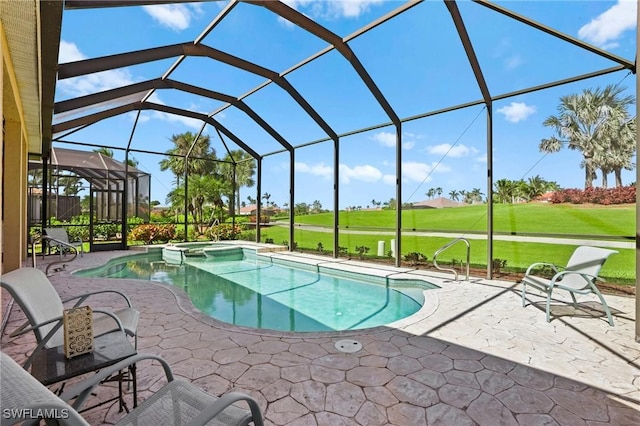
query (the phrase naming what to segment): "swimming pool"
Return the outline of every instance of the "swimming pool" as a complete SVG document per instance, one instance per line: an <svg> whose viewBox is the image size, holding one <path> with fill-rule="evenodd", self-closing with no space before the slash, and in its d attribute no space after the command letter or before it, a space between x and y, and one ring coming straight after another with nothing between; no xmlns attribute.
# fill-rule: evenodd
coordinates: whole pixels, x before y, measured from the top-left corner
<svg viewBox="0 0 640 426"><path fill-rule="evenodd" d="M197 308L216 319L241 326L286 331L328 331L362 329L391 323L409 316L418 311L424 303L424 290L438 287L423 280L392 279L333 270L315 265L308 265L279 260L257 254L255 250L236 247L226 248L218 246L208 251L173 250L163 253L159 251L112 260L102 267L80 271L75 274L86 277L127 278L151 280L170 284L183 289Z"/></svg>

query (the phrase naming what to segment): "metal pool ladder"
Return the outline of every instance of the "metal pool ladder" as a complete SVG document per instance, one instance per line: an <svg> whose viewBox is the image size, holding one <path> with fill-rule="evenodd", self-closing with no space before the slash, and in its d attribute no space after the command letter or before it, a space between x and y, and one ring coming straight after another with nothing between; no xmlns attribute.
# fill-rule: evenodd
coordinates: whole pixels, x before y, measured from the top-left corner
<svg viewBox="0 0 640 426"><path fill-rule="evenodd" d="M467 248L466 251L466 276L465 281L469 281L470 261L470 243L466 238L460 237L446 244L435 252L433 260L434 267L439 270L448 271L454 273L454 280L458 282L458 272L454 269L444 268L438 265L437 260L438 255L447 249L461 241L465 243Z"/></svg>

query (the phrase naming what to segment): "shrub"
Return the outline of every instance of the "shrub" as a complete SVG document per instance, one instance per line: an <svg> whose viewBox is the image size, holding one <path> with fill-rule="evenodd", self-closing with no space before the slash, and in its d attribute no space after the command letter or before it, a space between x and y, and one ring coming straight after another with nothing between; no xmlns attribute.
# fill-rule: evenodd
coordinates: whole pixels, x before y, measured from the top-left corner
<svg viewBox="0 0 640 426"><path fill-rule="evenodd" d="M247 241L255 241L256 239L256 232L251 230L244 230L236 237L240 240Z"/></svg>
<svg viewBox="0 0 640 426"><path fill-rule="evenodd" d="M89 240L89 226L68 226L66 229L70 241L79 241L81 240L85 242Z"/></svg>
<svg viewBox="0 0 640 426"><path fill-rule="evenodd" d="M506 266L508 260L504 259L494 258L492 261L492 266L493 272L498 273L500 273L501 269Z"/></svg>
<svg viewBox="0 0 640 426"><path fill-rule="evenodd" d="M220 240L233 240L237 239L242 232L246 230L244 225L237 224L235 225L227 223L223 223L221 224L212 226L208 228L205 234L211 240L219 239Z"/></svg>
<svg viewBox="0 0 640 426"><path fill-rule="evenodd" d="M185 235L184 228L180 228L175 231L174 239L178 241L185 241Z"/></svg>
<svg viewBox="0 0 640 426"><path fill-rule="evenodd" d="M589 203L606 205L619 204L626 204L635 203L636 199L636 187L633 185L606 189L602 188L588 188L584 190L575 188L569 189L565 189L554 192L550 199L550 203L565 203L580 204Z"/></svg>
<svg viewBox="0 0 640 426"><path fill-rule="evenodd" d="M364 255L369 252L369 247L363 246L357 246L355 249L358 254L360 259L364 259Z"/></svg>
<svg viewBox="0 0 640 426"><path fill-rule="evenodd" d="M269 216L263 215L261 215L260 219L260 223L269 223L270 221L270 220ZM252 223L256 223L256 216L254 215L249 217L249 222Z"/></svg>
<svg viewBox="0 0 640 426"><path fill-rule="evenodd" d="M294 241L292 247L289 247L289 244L287 240L285 240L281 243L286 246L291 250L296 250L297 246L297 242Z"/></svg>
<svg viewBox="0 0 640 426"><path fill-rule="evenodd" d="M235 219L235 223L238 224L244 224L249 222L249 218L246 216L236 216ZM233 218L227 218L226 222L233 222Z"/></svg>
<svg viewBox="0 0 640 426"><path fill-rule="evenodd" d="M145 219L135 216L133 217L129 217L127 220L127 231L131 231L135 226L140 225L145 223Z"/></svg>
<svg viewBox="0 0 640 426"><path fill-rule="evenodd" d="M110 240L114 238L121 230L121 225L116 223L102 223L94 225L94 236L101 236L106 240Z"/></svg>
<svg viewBox="0 0 640 426"><path fill-rule="evenodd" d="M409 252L411 253L407 253L404 257L406 261L410 263L410 265L415 265L423 261L427 261L428 259L426 256L421 253L415 252Z"/></svg>
<svg viewBox="0 0 640 426"><path fill-rule="evenodd" d="M175 225L171 224L156 225L152 224L142 224L133 229L130 234L132 240L137 241L141 241L147 244L152 244L158 242L167 242L175 238Z"/></svg>

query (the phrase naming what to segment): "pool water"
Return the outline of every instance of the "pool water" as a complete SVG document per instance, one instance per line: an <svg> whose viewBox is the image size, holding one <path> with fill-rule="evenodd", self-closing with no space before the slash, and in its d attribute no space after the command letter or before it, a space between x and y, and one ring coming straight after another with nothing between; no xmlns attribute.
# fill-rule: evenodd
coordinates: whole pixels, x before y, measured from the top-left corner
<svg viewBox="0 0 640 426"><path fill-rule="evenodd" d="M286 331L327 331L361 329L387 324L411 315L420 309L424 300L423 291L437 286L418 280L387 280L379 277L376 282L371 282L274 263L270 259L259 256L241 256L241 260L228 260L223 256L221 261L203 257L188 258L179 264L163 262L161 254L151 254L128 260L117 260L99 268L78 272L82 276L139 279L158 281L182 288L197 308L216 319L241 326Z"/></svg>

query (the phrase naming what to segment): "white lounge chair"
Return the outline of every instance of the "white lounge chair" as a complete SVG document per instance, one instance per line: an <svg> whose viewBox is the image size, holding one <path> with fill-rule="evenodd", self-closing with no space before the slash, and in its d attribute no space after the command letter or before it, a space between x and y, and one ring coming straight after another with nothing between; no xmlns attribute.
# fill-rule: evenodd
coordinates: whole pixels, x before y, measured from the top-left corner
<svg viewBox="0 0 640 426"><path fill-rule="evenodd" d="M135 338L135 344L137 348L137 327L139 319L139 311L132 307L131 301L125 294L115 290L104 290L80 295L63 301L45 274L40 270L33 268L22 268L3 274L0 278L0 287L7 289L27 317L27 322L9 336L14 337L32 331L34 332L38 344L23 367L28 370L35 354L41 349L64 345L63 324L63 312L65 308L64 303L76 300L74 307L80 306L92 295L108 293L116 294L124 299L126 307L114 311L97 308L93 308L93 313L104 314L94 316L93 329L96 336L115 330L120 329Z"/></svg>
<svg viewBox="0 0 640 426"><path fill-rule="evenodd" d="M556 289L568 291L572 298L574 307L578 307L575 294L586 294L593 293L598 297L605 311L610 325L614 325L610 310L604 298L595 284L596 280L602 280L598 275L603 265L609 256L617 251L597 247L581 246L574 251L565 268L549 263L534 263L528 268L522 281L522 307L526 306L525 294L527 285L531 286L545 293L547 297L546 302L546 320L550 323L550 305L552 293ZM554 276L550 279L534 275L535 269L547 267L553 271Z"/></svg>
<svg viewBox="0 0 640 426"><path fill-rule="evenodd" d="M80 255L82 257L84 252L82 240L78 241L70 241L68 234L65 228L57 227L59 228L44 228L43 233L48 237L46 244L51 248L56 248L60 254L61 257L72 248L79 249Z"/></svg>
<svg viewBox="0 0 640 426"><path fill-rule="evenodd" d="M218 398L207 393L189 382L182 380L175 380L169 366L163 359L152 355L138 354L102 370L68 389L58 397L17 364L10 356L2 352L0 359L0 369L2 373L1 403L3 414L2 425L16 423L22 420L32 421L38 416L58 421L61 425L89 425L78 412L92 391L106 378L142 360L150 359L159 362L164 369L168 382L146 400L121 419L117 425L151 425L155 426L168 425L247 425L251 423L257 426L263 426L261 411L256 401L248 395L236 392L226 394ZM247 402L249 410L233 405L240 401ZM68 403L74 398L73 404Z"/></svg>

